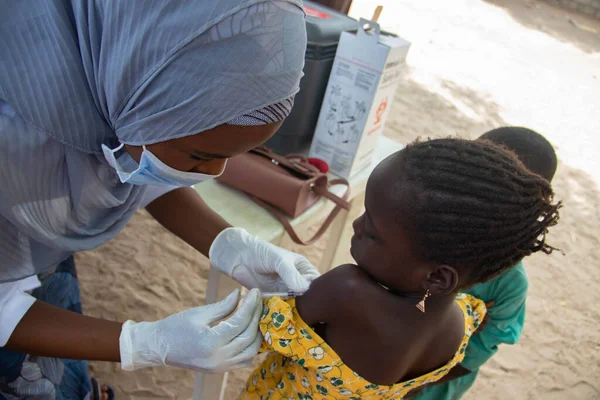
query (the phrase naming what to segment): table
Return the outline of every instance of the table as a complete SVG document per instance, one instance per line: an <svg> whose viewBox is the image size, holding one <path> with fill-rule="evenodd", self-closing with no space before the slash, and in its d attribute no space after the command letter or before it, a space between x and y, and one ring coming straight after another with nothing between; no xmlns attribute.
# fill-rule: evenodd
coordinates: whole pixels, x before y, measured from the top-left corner
<svg viewBox="0 0 600 400"><path fill-rule="evenodd" d="M194 187L206 203L233 226L240 227L264 240L280 245L286 234L281 224L267 211L252 201L243 193L214 181L202 182ZM345 227L351 223L348 211L342 210L330 228L329 238L321 261L318 268L321 273L328 271L331 267L340 264L340 260L347 251L350 241L350 230ZM351 193L349 199L353 210L363 207L366 184L369 176L377 164L391 154L403 148L402 144L383 136L379 140L373 156L373 163L368 167L349 179ZM197 373L194 392L194 400L222 400L227 382L227 374L213 374ZM206 296L206 305L222 299L240 285L214 268L210 268ZM290 221L291 225L299 232L303 232L314 222L322 221L330 212L334 206L332 202L326 199L322 199L300 216ZM341 196L345 188L341 186L333 186L331 191Z"/></svg>

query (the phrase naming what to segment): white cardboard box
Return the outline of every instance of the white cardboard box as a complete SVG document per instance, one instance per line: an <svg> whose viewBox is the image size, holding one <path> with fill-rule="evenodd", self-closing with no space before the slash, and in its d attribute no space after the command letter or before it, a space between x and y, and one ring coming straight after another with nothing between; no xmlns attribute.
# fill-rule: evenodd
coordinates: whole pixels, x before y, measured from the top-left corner
<svg viewBox="0 0 600 400"><path fill-rule="evenodd" d="M358 32L343 32L340 39L316 128L310 151L309 156L324 159L329 165L330 171L347 179L370 164L377 140L382 131L388 113L393 100L396 87L401 75L400 69L406 58L410 43L400 37L381 34L379 25L374 22L361 19ZM365 31L364 27L370 25L371 29Z"/></svg>

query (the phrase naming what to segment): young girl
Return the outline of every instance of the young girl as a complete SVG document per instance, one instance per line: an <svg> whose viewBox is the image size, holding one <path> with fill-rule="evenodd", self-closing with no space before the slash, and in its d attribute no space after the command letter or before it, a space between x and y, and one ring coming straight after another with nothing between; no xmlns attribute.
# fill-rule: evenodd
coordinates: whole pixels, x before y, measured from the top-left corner
<svg viewBox="0 0 600 400"><path fill-rule="evenodd" d="M462 359L470 337L484 317L485 305L470 295L458 294L460 290L498 275L533 252L551 253L553 248L544 242L548 228L557 223L560 204L552 203L553 191L547 181L528 171L514 155L489 142L454 139L439 139L414 144L386 159L375 169L367 184L364 214L354 222L351 253L357 264L338 267L316 279L304 295L286 300L275 297L266 300L260 326L265 339L264 348L271 351L266 360L251 376L239 399L397 399L405 397L411 390L440 379Z"/></svg>
<svg viewBox="0 0 600 400"><path fill-rule="evenodd" d="M524 327L526 316L526 302L528 283L525 267L522 261L507 271L483 283L475 285L464 291L492 305L486 314L486 323L479 328L470 340L463 360L434 385L429 385L412 400L458 400L467 392L476 380L479 370L497 351L499 346L518 342ZM551 143L539 133L523 127L502 127L490 131L481 136L478 140L488 140L509 149L519 158L528 169L550 182L556 173L558 161Z"/></svg>

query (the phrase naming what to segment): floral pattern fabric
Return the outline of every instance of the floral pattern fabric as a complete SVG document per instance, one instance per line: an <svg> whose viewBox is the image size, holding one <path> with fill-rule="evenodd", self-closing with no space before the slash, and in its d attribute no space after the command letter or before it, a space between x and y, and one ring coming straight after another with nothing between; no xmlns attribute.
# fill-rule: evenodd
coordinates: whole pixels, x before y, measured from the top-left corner
<svg viewBox="0 0 600 400"><path fill-rule="evenodd" d="M462 361L470 336L478 327L486 313L485 303L467 294L459 294L456 300L464 313L465 323L465 332L459 348L453 358L443 367L414 379L392 385L377 385L367 381L349 368L329 345L321 338L302 320L295 306L295 299L284 300L278 297L274 297L264 300L260 326L264 339L261 350L270 352L266 359L251 375L239 400L326 400L333 399L356 400L379 399L400 399L416 388L437 381L446 375L451 368Z"/></svg>

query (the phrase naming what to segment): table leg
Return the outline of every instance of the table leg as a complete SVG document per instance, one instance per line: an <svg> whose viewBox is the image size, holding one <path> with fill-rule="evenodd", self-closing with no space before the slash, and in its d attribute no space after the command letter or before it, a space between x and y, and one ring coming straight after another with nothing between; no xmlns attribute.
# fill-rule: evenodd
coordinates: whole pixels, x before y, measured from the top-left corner
<svg viewBox="0 0 600 400"><path fill-rule="evenodd" d="M194 394L194 400L203 400L210 399L221 400L227 380L228 373L219 373L213 374L198 372L195 377ZM234 290L241 287L238 283L216 269L211 267L209 271L206 296L205 304L211 304L223 299Z"/></svg>
<svg viewBox="0 0 600 400"><path fill-rule="evenodd" d="M201 400L208 399L223 400L226 386L227 384L228 373L216 374L211 374L199 372L195 376L194 393L193 400Z"/></svg>
<svg viewBox="0 0 600 400"><path fill-rule="evenodd" d="M349 250L350 240L353 234L351 225L355 218L361 214L364 202L364 192L351 199L351 211L341 211L334 223L330 228L330 235L318 268L321 273L325 273L332 268L345 262Z"/></svg>
<svg viewBox="0 0 600 400"><path fill-rule="evenodd" d="M227 384L228 372L212 374L208 373L196 372L193 400L223 400ZM212 266L209 271L205 304L211 304L223 299L237 288L243 289L240 284L214 268ZM275 244L279 244L281 238L271 241Z"/></svg>

